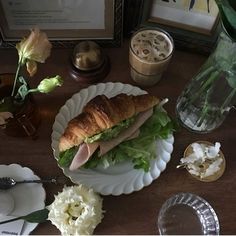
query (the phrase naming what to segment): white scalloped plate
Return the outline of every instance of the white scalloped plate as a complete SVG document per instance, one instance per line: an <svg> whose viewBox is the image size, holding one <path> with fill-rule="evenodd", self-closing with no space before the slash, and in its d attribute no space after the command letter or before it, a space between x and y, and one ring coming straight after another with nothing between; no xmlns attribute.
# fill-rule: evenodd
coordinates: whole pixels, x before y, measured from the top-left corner
<svg viewBox="0 0 236 236"><path fill-rule="evenodd" d="M153 180L158 178L161 172L166 168L166 164L169 162L173 148L174 138L172 134L167 140L157 140L157 158L152 161L150 171L146 173L141 170L134 169L131 162L124 162L106 169L99 167L93 170L80 168L79 170L72 172L67 168L63 168L64 174L70 178L73 183L80 183L92 188L97 192L103 195L113 195L128 194L140 190L145 186L151 184ZM62 107L57 115L53 126L52 141L52 147L55 159L58 160L59 153L58 146L59 139L67 126L67 123L81 112L83 107L93 98L98 95L104 94L109 97L112 97L118 94L123 93L137 95L146 93L146 91L128 84L116 83L109 82L107 83L100 83L81 90L81 91L74 95Z"/></svg>
<svg viewBox="0 0 236 236"><path fill-rule="evenodd" d="M42 185L38 183L32 183L28 184L21 184L17 185L10 189L4 191L8 191L12 196L14 200L14 208L10 215L15 216L21 216L26 215L34 211L43 209L45 207L45 203L46 193ZM27 167L23 167L18 164L12 164L10 165L0 165L0 177L4 177L8 176L20 181L21 180L26 180L41 179L36 175L34 174L32 170ZM28 235L34 230L38 223L33 223L25 222L23 226L21 234L24 235ZM5 217L1 217L1 221L3 221Z"/></svg>

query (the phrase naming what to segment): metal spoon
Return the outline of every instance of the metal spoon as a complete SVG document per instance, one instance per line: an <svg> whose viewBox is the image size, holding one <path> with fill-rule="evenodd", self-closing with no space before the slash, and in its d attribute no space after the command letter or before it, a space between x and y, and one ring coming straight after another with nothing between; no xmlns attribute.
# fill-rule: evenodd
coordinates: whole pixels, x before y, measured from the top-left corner
<svg viewBox="0 0 236 236"><path fill-rule="evenodd" d="M9 189L13 187L17 184L30 183L55 183L55 184L57 183L57 179L55 178L46 179L42 180L41 179L37 180L27 180L17 181L10 177L1 177L0 180L0 188L1 190L5 190Z"/></svg>

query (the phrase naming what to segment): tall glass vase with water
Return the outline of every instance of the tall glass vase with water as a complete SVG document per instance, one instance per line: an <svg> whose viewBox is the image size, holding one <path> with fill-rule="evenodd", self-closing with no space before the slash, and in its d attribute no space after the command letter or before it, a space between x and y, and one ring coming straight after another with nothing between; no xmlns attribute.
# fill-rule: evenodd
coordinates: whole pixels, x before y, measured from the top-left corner
<svg viewBox="0 0 236 236"><path fill-rule="evenodd" d="M233 106L236 104L236 41L231 38L224 30L220 35L218 41L215 51L213 52L197 74L190 82L179 97L177 101L176 110L177 117L182 125L191 131L202 133L207 133L220 126Z"/></svg>

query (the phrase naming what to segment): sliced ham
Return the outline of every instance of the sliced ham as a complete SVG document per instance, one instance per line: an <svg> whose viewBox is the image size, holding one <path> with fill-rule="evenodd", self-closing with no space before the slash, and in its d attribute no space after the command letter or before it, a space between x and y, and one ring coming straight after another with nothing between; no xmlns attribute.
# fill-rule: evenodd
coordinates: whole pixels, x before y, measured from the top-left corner
<svg viewBox="0 0 236 236"><path fill-rule="evenodd" d="M79 148L79 149L76 154L72 161L72 162L69 168L72 171L76 170L88 161L90 157L91 157L98 147L100 147L100 151L99 155L102 156L113 148L118 145L125 140L129 140L133 138L136 138L139 134L139 129L144 123L153 113L153 109L149 109L149 110L142 112L138 114L134 123L129 127L123 131L115 138L108 141L103 141L91 143L82 143Z"/></svg>
<svg viewBox="0 0 236 236"><path fill-rule="evenodd" d="M153 109L149 109L149 110L142 112L138 114L134 123L129 127L120 133L116 138L106 141L100 141L99 143L100 151L99 156L101 156L103 155L125 140L127 139L139 129L144 123L148 118L150 118L153 113Z"/></svg>
<svg viewBox="0 0 236 236"><path fill-rule="evenodd" d="M93 143L88 144L86 143L82 143L79 148L76 154L73 159L71 164L69 168L72 171L77 169L87 162L88 160L96 150L98 148L99 144L100 143L95 142Z"/></svg>
<svg viewBox="0 0 236 236"><path fill-rule="evenodd" d="M129 136L125 141L131 140L137 138L138 137L140 133L140 129L137 129L134 133Z"/></svg>

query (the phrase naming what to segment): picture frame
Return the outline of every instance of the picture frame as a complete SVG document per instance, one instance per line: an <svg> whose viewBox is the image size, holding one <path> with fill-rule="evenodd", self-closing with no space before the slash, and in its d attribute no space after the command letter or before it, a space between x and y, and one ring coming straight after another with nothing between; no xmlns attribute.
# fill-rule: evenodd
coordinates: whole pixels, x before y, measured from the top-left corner
<svg viewBox="0 0 236 236"><path fill-rule="evenodd" d="M55 48L72 48L79 42L85 40L92 40L96 42L101 46L106 47L120 47L122 43L123 33L123 0L49 0L51 1L43 0L32 0L28 1L22 0L0 0L0 31L1 29L0 44L0 48L8 48L15 47L16 43L20 41L24 37L29 34L29 30L35 27L39 28L46 33Z"/></svg>
<svg viewBox="0 0 236 236"><path fill-rule="evenodd" d="M173 13L176 9L171 10L172 20L169 20L170 16L170 11L166 8L161 8L162 14L158 17L159 10L156 14L156 16L153 16L153 11L158 8L153 6L160 1L167 3L169 2L174 3L179 3L182 1L166 0L157 0L147 1L143 0L142 3L138 26L138 28L145 27L157 27L161 28L165 30L173 37L175 45L177 49L187 50L204 54L208 54L212 51L216 44L218 36L222 29L219 19L218 13L215 16L214 21L211 26L211 28L208 24L208 28L202 28L197 25L185 25L180 22L174 22ZM202 18L203 14L195 13L196 19ZM184 2L192 3L192 0L185 0ZM163 16L167 16L164 20ZM187 16L190 17L191 13ZM215 0L208 0L213 1Z"/></svg>
<svg viewBox="0 0 236 236"><path fill-rule="evenodd" d="M125 37L129 38L138 26L140 17L141 16L143 1L145 0L125 0L124 3L124 23L125 21L124 28L124 37Z"/></svg>

